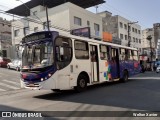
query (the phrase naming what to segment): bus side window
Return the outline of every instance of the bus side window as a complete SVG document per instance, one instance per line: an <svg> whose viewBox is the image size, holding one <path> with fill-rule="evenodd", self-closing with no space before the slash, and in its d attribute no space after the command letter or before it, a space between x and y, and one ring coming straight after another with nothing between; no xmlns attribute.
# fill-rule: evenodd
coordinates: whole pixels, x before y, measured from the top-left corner
<svg viewBox="0 0 160 120"><path fill-rule="evenodd" d="M114 61L115 59L115 49L111 49L111 54L112 52L111 56L111 60Z"/></svg>
<svg viewBox="0 0 160 120"><path fill-rule="evenodd" d="M100 54L101 60L108 60L109 54L108 55L109 52L107 48L109 46L101 45L100 46Z"/></svg>
<svg viewBox="0 0 160 120"><path fill-rule="evenodd" d="M134 59L134 52L135 51L131 50L131 55L133 61Z"/></svg>
<svg viewBox="0 0 160 120"><path fill-rule="evenodd" d="M129 50L125 49L125 60L128 60L129 56Z"/></svg>
<svg viewBox="0 0 160 120"><path fill-rule="evenodd" d="M134 51L134 55L133 59L136 60L138 60L138 51Z"/></svg>
<svg viewBox="0 0 160 120"><path fill-rule="evenodd" d="M58 37L60 38L57 38L55 43L56 45L56 59L57 63L56 61L57 65L57 69L62 69L68 65L71 61L72 57L72 41L68 38Z"/></svg>
<svg viewBox="0 0 160 120"><path fill-rule="evenodd" d="M119 58L120 60L124 60L124 49L120 48L119 47L119 51L120 57Z"/></svg>
<svg viewBox="0 0 160 120"><path fill-rule="evenodd" d="M76 39L74 43L75 47L75 55L76 59L89 59L89 50L88 43L84 41L77 40Z"/></svg>
<svg viewBox="0 0 160 120"><path fill-rule="evenodd" d="M110 53L111 50L109 46L107 46L107 50L108 60L112 59L111 58L111 53L110 55L111 51Z"/></svg>

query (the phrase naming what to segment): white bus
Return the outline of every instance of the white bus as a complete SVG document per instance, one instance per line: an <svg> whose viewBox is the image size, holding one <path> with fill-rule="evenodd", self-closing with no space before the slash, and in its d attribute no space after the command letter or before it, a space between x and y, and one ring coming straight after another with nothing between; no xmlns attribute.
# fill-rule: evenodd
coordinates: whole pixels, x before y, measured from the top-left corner
<svg viewBox="0 0 160 120"><path fill-rule="evenodd" d="M137 49L110 43L82 37L66 34L61 33L54 31L44 31L40 32L34 33L23 38L22 41L23 52L22 57L21 80L21 87L33 89L50 89L54 91L70 89L75 89L80 92L86 89L88 85L99 84L99 83L115 81L119 80L124 82L127 81L129 76L139 73L141 69L138 58L138 54Z"/></svg>

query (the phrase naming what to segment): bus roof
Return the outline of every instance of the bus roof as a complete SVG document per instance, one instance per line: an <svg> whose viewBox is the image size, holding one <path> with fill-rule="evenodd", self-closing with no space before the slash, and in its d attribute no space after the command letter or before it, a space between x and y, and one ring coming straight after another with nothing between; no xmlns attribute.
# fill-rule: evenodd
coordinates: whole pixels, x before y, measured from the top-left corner
<svg viewBox="0 0 160 120"><path fill-rule="evenodd" d="M84 37L83 37L72 35L68 33L68 34L63 32L59 32L60 37L61 36L65 36L70 38L75 39L86 41L94 43L96 43L108 45L116 47L124 48L133 50L137 50L137 48L134 48L125 46L112 43L102 41L94 40L96 39L91 39Z"/></svg>

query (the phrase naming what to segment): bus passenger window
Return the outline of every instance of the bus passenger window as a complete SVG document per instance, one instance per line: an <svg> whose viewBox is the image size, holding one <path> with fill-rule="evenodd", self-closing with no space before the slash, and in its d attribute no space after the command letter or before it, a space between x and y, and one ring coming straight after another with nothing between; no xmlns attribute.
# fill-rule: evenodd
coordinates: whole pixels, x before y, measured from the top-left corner
<svg viewBox="0 0 160 120"><path fill-rule="evenodd" d="M76 59L89 59L89 54L88 43L83 41L80 41L76 40L74 44L75 44L75 55Z"/></svg>
<svg viewBox="0 0 160 120"><path fill-rule="evenodd" d="M121 48L120 49L120 60L125 60L125 49Z"/></svg>
<svg viewBox="0 0 160 120"><path fill-rule="evenodd" d="M134 60L138 60L138 51L134 51L134 55L133 58Z"/></svg>
<svg viewBox="0 0 160 120"><path fill-rule="evenodd" d="M125 50L125 60L128 60L129 58L129 52L126 48Z"/></svg>
<svg viewBox="0 0 160 120"><path fill-rule="evenodd" d="M59 37L61 38L57 38L56 41L56 53L57 67L59 69L61 69L65 67L71 62L72 56L72 44L70 43L72 43L70 39L69 38L65 38Z"/></svg>
<svg viewBox="0 0 160 120"><path fill-rule="evenodd" d="M100 54L101 60L108 60L108 52L110 51L107 50L107 46L101 45L100 46Z"/></svg>

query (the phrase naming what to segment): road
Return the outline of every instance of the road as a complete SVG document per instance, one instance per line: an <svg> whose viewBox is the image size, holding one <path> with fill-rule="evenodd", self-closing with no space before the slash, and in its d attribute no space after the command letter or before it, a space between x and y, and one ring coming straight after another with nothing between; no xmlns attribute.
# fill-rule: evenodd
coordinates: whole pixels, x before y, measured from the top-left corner
<svg viewBox="0 0 160 120"><path fill-rule="evenodd" d="M20 72L18 72L14 70L9 70L5 68L0 68L0 92L8 91L12 91L15 90L20 89Z"/></svg>
<svg viewBox="0 0 160 120"><path fill-rule="evenodd" d="M73 111L67 116L84 116L83 112L75 113L76 111L142 111L160 111L160 78L160 74L155 73L151 72L147 72L135 76L131 78L128 82L124 83L117 83L119 82L111 83L107 83L99 85L96 85L88 87L87 91L81 93L77 93L72 90L64 91L60 93L56 93L49 90L38 90L34 91L26 89L14 90L0 93L0 111ZM18 73L14 71L10 71L9 75L15 76L14 74L18 75ZM127 120L130 118L115 118L116 120L120 119ZM47 112L46 116L53 116ZM122 113L122 116L128 112ZM90 118L86 117L88 118L83 118L88 120ZM92 114L94 117L94 112ZM55 118L58 119L60 118Z"/></svg>

